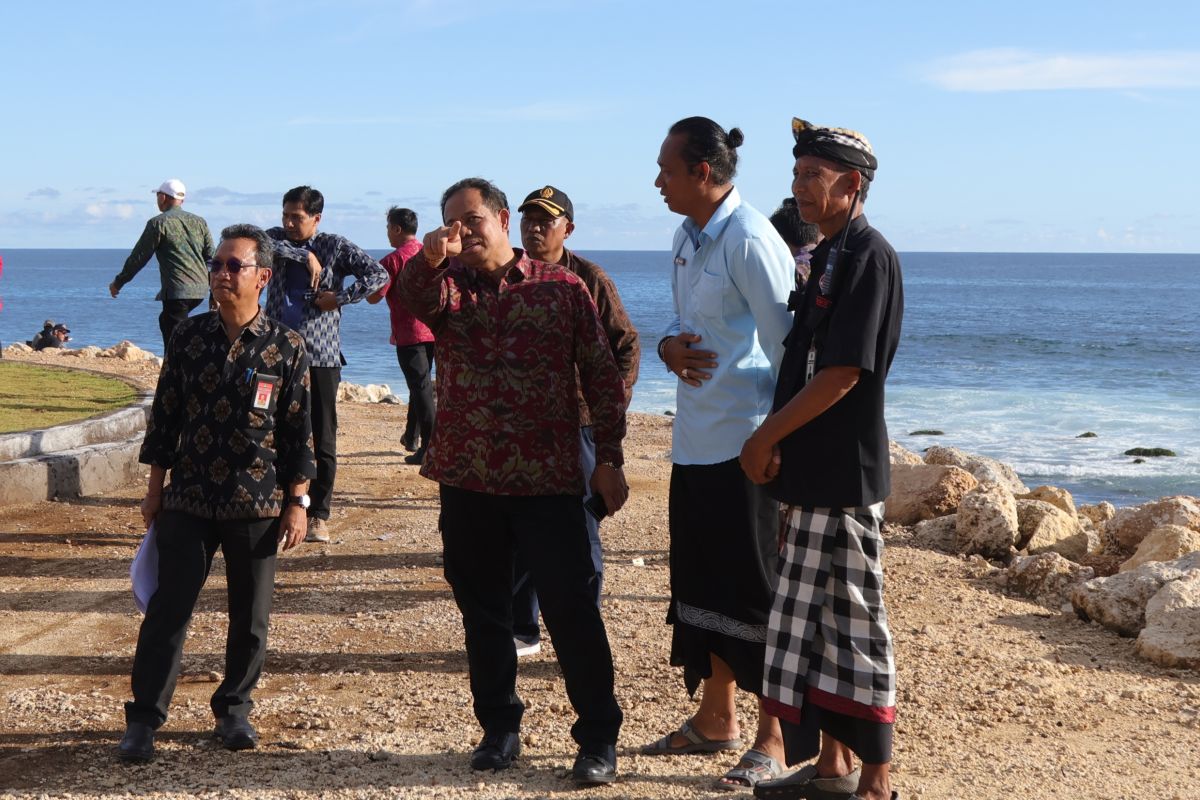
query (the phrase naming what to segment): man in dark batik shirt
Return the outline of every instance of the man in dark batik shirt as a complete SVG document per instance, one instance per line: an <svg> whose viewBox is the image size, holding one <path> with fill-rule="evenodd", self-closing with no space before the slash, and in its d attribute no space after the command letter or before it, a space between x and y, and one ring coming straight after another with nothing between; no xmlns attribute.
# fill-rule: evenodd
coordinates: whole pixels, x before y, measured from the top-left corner
<svg viewBox="0 0 1200 800"><path fill-rule="evenodd" d="M323 194L309 186L294 187L283 196L283 227L274 227L265 232L275 241L276 269L267 287L265 307L267 314L301 334L310 357L311 418L318 473L312 483L312 494L306 542L329 542L327 526L336 474L337 392L340 381L342 358L340 332L341 307L367 298L388 283L385 268L343 236L317 231L324 205Z"/></svg>
<svg viewBox="0 0 1200 800"><path fill-rule="evenodd" d="M608 783L616 778L615 744L623 716L615 698L612 654L595 596L596 572L589 554L582 501L584 481L580 463L577 376L592 416L597 462L589 486L615 513L627 499L621 442L625 432L625 390L594 303L581 279L559 266L533 260L509 244L509 210L505 194L486 180L471 178L452 185L442 196L443 227L433 230L399 276L399 294L411 311L433 330L439 374L436 424L421 474L440 483L442 537L445 573L463 617L474 711L485 733L470 762L476 770L506 770L519 753L523 705L515 689L517 665L511 614L514 554L520 553L534 578L571 701L578 715L571 734L580 747L571 775L578 784Z"/></svg>
<svg viewBox="0 0 1200 800"><path fill-rule="evenodd" d="M271 276L273 244L263 231L247 224L226 228L211 264L211 288L219 309L184 321L175 331L165 357L139 460L151 467L148 490L140 508L146 525L155 525L158 555L158 588L149 601L135 653L131 681L134 700L125 705L127 729L118 753L126 761L146 761L153 757L155 730L164 723L177 678L187 626L218 547L224 554L229 601L226 675L211 698L217 736L228 750L256 747L257 734L247 719L253 705L250 696L263 670L277 548L291 549L305 537L308 482L315 473L309 416L308 357L300 336L259 311L259 295ZM168 469L172 479L164 489Z"/></svg>

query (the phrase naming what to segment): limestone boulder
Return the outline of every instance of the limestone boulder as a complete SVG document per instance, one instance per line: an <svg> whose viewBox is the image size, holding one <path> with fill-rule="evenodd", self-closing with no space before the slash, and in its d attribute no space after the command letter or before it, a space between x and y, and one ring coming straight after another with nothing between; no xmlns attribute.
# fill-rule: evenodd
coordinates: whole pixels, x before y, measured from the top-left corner
<svg viewBox="0 0 1200 800"><path fill-rule="evenodd" d="M65 350L64 354L80 358L96 358L101 354L102 349L94 345L89 345L76 350Z"/></svg>
<svg viewBox="0 0 1200 800"><path fill-rule="evenodd" d="M129 340L124 340L112 347L102 350L96 354L100 357L113 358L129 362L157 360L154 354L139 347Z"/></svg>
<svg viewBox="0 0 1200 800"><path fill-rule="evenodd" d="M979 483L996 483L1002 485L1012 494L1025 494L1030 490L1019 478L1012 468L997 460L965 452L953 447L931 446L925 453L925 463L957 466L971 473Z"/></svg>
<svg viewBox="0 0 1200 800"><path fill-rule="evenodd" d="M363 386L350 383L340 383L336 399L340 402L373 403L379 403L392 394L390 387L386 384L370 384Z"/></svg>
<svg viewBox="0 0 1200 800"><path fill-rule="evenodd" d="M1027 493L1016 497L1016 499L1036 500L1050 503L1073 517L1077 517L1077 510L1071 493L1064 489L1046 485L1036 487Z"/></svg>
<svg viewBox="0 0 1200 800"><path fill-rule="evenodd" d="M1102 526L1115 515L1116 510L1112 503L1103 500L1101 503L1093 505L1086 505L1078 506L1076 510L1079 516L1089 518L1096 526Z"/></svg>
<svg viewBox="0 0 1200 800"><path fill-rule="evenodd" d="M919 522L913 528L912 543L920 547L936 550L947 553L957 553L957 514L950 514Z"/></svg>
<svg viewBox="0 0 1200 800"><path fill-rule="evenodd" d="M0 353L6 357L16 357L34 352L32 347L21 342L17 342L4 347Z"/></svg>
<svg viewBox="0 0 1200 800"><path fill-rule="evenodd" d="M1088 551L1088 537L1075 517L1055 505L1039 500L1015 499L1018 521L1018 540L1015 547L1026 549L1030 555L1051 552L1056 552L1077 563Z"/></svg>
<svg viewBox="0 0 1200 800"><path fill-rule="evenodd" d="M1146 606L1165 584L1175 581L1200 568L1200 551L1170 562L1149 562L1135 569L1107 577L1098 577L1081 584L1072 590L1071 603L1080 618L1092 620L1124 636L1136 636L1146 624Z"/></svg>
<svg viewBox="0 0 1200 800"><path fill-rule="evenodd" d="M1164 667L1200 670L1200 568L1163 586L1147 604L1145 611L1145 626L1138 635L1136 650L1142 656Z"/></svg>
<svg viewBox="0 0 1200 800"><path fill-rule="evenodd" d="M1007 588L1012 592L1057 609L1070 602L1071 593L1075 586L1095 577L1092 568L1081 566L1054 552L1014 557L1007 570Z"/></svg>
<svg viewBox="0 0 1200 800"><path fill-rule="evenodd" d="M976 486L977 481L971 474L958 467L920 463L916 464L892 464L891 469L891 492L885 504L885 520L896 524L907 525L953 513L966 493Z"/></svg>
<svg viewBox="0 0 1200 800"><path fill-rule="evenodd" d="M995 483L982 483L964 496L958 510L956 524L956 549L961 553L982 555L986 557L1006 560L1016 543L1019 531L1015 499L1012 494L1005 486Z"/></svg>
<svg viewBox="0 0 1200 800"><path fill-rule="evenodd" d="M925 463L919 454L908 450L893 440L889 440L889 447L890 463L894 465L899 464L912 465Z"/></svg>
<svg viewBox="0 0 1200 800"><path fill-rule="evenodd" d="M1200 531L1177 525L1165 525L1155 529L1142 540L1133 556L1119 566L1122 572L1135 569L1145 563L1153 561L1171 561L1195 551L1200 551Z"/></svg>
<svg viewBox="0 0 1200 800"><path fill-rule="evenodd" d="M1137 506L1117 509L1113 517L1105 523L1105 537L1124 554L1130 557L1150 532L1165 525L1176 525L1200 532L1200 499L1190 496L1179 495L1160 499Z"/></svg>

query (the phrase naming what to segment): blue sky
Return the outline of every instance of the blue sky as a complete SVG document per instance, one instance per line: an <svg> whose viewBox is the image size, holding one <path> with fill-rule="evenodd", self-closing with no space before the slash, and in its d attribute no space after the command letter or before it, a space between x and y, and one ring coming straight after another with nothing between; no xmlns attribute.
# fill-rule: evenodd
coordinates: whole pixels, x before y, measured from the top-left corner
<svg viewBox="0 0 1200 800"><path fill-rule="evenodd" d="M1198 131L1200 127L1200 4L1189 2L830 3L615 0L503 3L481 0L255 0L203 3L4 3L0 10L4 60L0 152L0 253L7 247L131 247L154 208L152 191L164 178L180 177L190 189L186 208L206 217L214 229L233 222L277 223L281 192L305 182L322 190L328 202L321 229L341 233L369 248L385 248L383 216L392 203L417 209L424 229L436 220L439 193L457 178L479 174L498 182L513 203L546 182L568 191L578 212L573 245L581 249L666 249L677 222L652 186L658 147L671 122L696 113L745 131L737 182L744 198L768 214L789 191L791 116L860 130L870 138L881 162L867 214L900 250L1200 252Z"/></svg>

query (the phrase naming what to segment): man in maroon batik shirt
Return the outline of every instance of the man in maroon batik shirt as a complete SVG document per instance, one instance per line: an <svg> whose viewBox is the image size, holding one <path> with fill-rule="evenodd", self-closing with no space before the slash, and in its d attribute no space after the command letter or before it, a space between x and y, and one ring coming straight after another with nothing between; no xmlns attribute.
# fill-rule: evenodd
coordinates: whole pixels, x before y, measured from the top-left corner
<svg viewBox="0 0 1200 800"><path fill-rule="evenodd" d="M463 617L474 711L485 732L470 761L474 770L506 770L520 751L520 726L524 708L515 688L517 660L513 639L511 607L514 555L519 553L534 578L577 720L571 734L579 746L571 777L580 785L612 782L616 774L615 744L623 716L615 698L611 649L593 591L597 576L590 557L584 517L576 373L591 414L598 462L589 485L615 513L627 499L621 442L625 432L625 389L595 307L583 281L562 267L532 260L509 244L509 208L504 193L484 179L472 178L455 183L442 196L444 226L426 234L423 248L399 275L399 293L410 310L434 331L439 369L437 421L421 474L440 483L444 569Z"/></svg>

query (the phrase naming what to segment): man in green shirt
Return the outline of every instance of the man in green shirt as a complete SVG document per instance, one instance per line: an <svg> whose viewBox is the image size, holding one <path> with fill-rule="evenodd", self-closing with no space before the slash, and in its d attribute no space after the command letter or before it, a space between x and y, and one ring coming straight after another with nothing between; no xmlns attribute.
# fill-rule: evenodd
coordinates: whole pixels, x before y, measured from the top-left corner
<svg viewBox="0 0 1200 800"><path fill-rule="evenodd" d="M158 319L165 348L175 327L209 294L207 262L214 254L214 246L206 221L201 217L181 209L187 191L181 180L169 179L156 190L157 205L161 213L148 221L143 233L126 261L122 270L109 285L110 294L116 299L120 291L148 262L152 255L157 258L161 277L161 290L157 298L162 302L163 310Z"/></svg>

